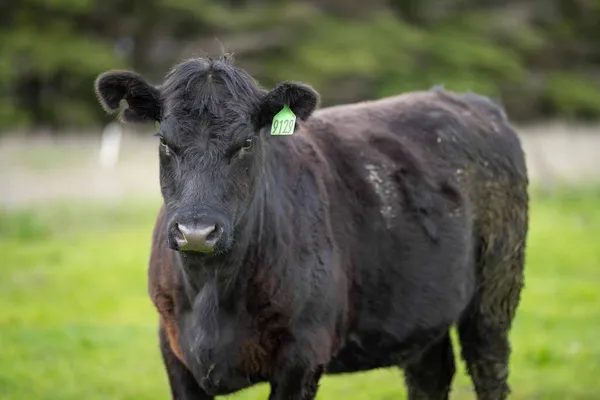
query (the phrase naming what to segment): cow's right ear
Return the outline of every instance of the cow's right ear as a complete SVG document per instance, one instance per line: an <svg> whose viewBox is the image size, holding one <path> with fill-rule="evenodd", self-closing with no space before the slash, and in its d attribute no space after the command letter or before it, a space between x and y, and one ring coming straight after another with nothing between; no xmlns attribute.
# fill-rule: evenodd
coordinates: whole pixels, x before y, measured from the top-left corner
<svg viewBox="0 0 600 400"><path fill-rule="evenodd" d="M161 106L160 95L160 91L155 87L151 85L142 77L136 73L129 71L125 71L113 70L100 74L95 81L95 91L99 101L103 108L109 113L114 113L120 110L120 104L123 99L127 102L127 108L121 113L121 120L124 122L151 122L160 121Z"/></svg>

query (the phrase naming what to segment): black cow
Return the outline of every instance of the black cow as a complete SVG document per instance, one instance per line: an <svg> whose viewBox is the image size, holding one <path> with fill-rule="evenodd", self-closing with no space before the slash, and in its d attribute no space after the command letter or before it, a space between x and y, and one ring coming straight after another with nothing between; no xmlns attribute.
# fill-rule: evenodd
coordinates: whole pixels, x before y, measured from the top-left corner
<svg viewBox="0 0 600 400"><path fill-rule="evenodd" d="M322 373L344 373L393 366L403 368L410 399L447 399L456 367L448 329L457 325L464 357L479 399L504 399L508 396L509 332L520 298L528 220L528 181L522 148L502 109L481 95L452 93L439 88L378 100L317 110L319 95L306 84L284 81L268 92L227 57L187 59L174 67L160 86L153 86L131 71L109 71L97 77L96 93L108 112L115 112L124 98L128 105L121 117L124 122L159 122L160 184L164 202L156 223L149 269L149 292L160 316L160 343L173 398L206 400L263 382L270 382L270 400L314 400ZM271 136L272 118L287 105L297 117L293 136Z"/></svg>

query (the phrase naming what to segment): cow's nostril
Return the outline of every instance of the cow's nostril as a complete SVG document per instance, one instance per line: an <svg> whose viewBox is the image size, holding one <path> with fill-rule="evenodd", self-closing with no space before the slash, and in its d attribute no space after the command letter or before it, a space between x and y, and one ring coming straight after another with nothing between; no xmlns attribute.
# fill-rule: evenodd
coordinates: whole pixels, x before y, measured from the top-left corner
<svg viewBox="0 0 600 400"><path fill-rule="evenodd" d="M180 228L180 226L178 223L174 223L173 230L172 228L171 234L172 240L176 245L177 246L173 248L177 250L178 250L187 243L187 239L184 234Z"/></svg>
<svg viewBox="0 0 600 400"><path fill-rule="evenodd" d="M216 243L219 239L221 235L222 231L222 229L219 225L215 225L212 227L214 227L212 231L206 236L206 241L209 242L214 242Z"/></svg>

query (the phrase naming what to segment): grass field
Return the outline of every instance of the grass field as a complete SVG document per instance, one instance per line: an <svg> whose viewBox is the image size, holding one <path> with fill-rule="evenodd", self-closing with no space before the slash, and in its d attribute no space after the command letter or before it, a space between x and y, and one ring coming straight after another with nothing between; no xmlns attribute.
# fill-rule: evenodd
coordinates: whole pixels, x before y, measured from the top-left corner
<svg viewBox="0 0 600 400"><path fill-rule="evenodd" d="M111 399L168 399L168 390L156 343L156 317L146 293L146 271L151 229L157 204L130 202L118 206L69 204L45 204L34 210L0 212L0 400L83 399L88 400ZM534 195L526 272L526 288L511 337L514 350L511 366L512 399L600 399L600 190L570 191L549 199ZM323 379L318 399L363 399L393 400L405 398L401 372L391 369L349 376ZM474 399L462 362L454 382L452 399ZM265 385L236 394L232 399L265 399L269 388Z"/></svg>

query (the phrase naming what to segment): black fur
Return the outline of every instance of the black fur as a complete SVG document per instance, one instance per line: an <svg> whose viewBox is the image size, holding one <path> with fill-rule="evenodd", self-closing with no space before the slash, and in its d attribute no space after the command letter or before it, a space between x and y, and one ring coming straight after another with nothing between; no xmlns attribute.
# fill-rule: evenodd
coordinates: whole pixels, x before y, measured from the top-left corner
<svg viewBox="0 0 600 400"><path fill-rule="evenodd" d="M322 373L352 372L390 366L404 367L410 399L447 399L455 368L449 333L450 326L458 325L463 353L479 399L505 399L508 393L509 332L520 298L528 220L527 173L519 141L501 109L483 96L434 89L375 101L316 110L319 95L307 85L287 82L268 92L229 60L192 59L175 66L159 88L128 72L105 73L96 83L102 104L111 111L125 97L135 115L160 122L160 179L164 205L157 218L149 267L149 292L161 318L161 347L174 399L211 399L267 380L271 386L270 400L314 400ZM224 228L214 254L179 252L173 237L175 223L211 223ZM294 136L269 136L270 119L286 103L299 116Z"/></svg>

